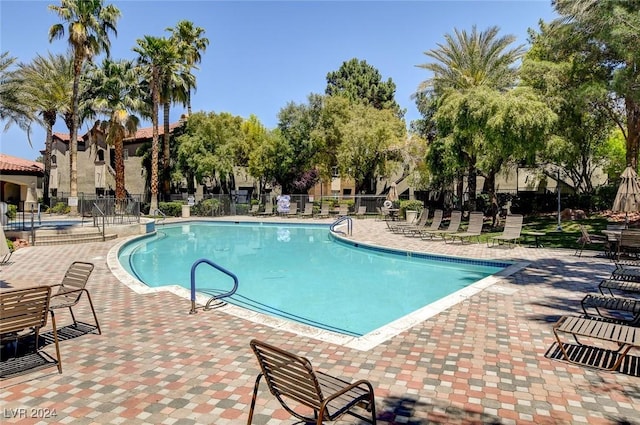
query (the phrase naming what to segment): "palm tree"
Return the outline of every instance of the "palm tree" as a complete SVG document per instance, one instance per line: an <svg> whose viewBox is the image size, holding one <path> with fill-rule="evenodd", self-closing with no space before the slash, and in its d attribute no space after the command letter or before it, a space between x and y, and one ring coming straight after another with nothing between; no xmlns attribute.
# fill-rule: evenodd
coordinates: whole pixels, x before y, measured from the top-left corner
<svg viewBox="0 0 640 425"><path fill-rule="evenodd" d="M14 123L24 130L28 130L30 124L35 118L32 112L23 96L23 92L21 89L21 82L12 67L16 61L15 57L10 56L8 52L3 52L0 56L0 121L7 121L3 130L7 130Z"/></svg>
<svg viewBox="0 0 640 425"><path fill-rule="evenodd" d="M194 26L193 22L186 20L182 20L173 28L165 29L171 33L170 39L177 44L178 51L181 52L182 59L186 65L189 73L191 69L196 68L195 64L201 63L202 54L206 49L210 41L202 35L206 32L203 28ZM191 89L195 87L195 77L190 84L187 91L187 110L189 117L192 113L191 106Z"/></svg>
<svg viewBox="0 0 640 425"><path fill-rule="evenodd" d="M114 146L115 156L115 178L116 186L115 195L118 202L126 198L125 179L124 150L124 137L134 135L138 127L140 119L134 114L144 108L143 98L140 93L139 76L139 71L132 61L113 61L105 58L101 67L94 67L90 70L88 78L90 83L90 88L88 94L89 103L92 109L99 114L109 116L108 121L102 121L99 126L95 129L105 134L105 139L108 144Z"/></svg>
<svg viewBox="0 0 640 425"><path fill-rule="evenodd" d="M151 93L152 113L151 112L152 126L152 147L151 170L151 197L150 204L151 212L158 208L158 166L159 148L158 125L158 113L162 84L166 77L168 70L170 70L179 57L177 50L171 41L165 38L154 37L146 35L144 38L136 40L138 45L132 49L139 55L138 62L141 65L148 80Z"/></svg>
<svg viewBox="0 0 640 425"><path fill-rule="evenodd" d="M113 32L117 36L116 23L120 15L119 9L112 5L104 6L103 0L61 0L61 5L50 5L49 9L58 15L68 26L68 42L73 53L73 72L74 76L71 103L70 160L70 198L77 198L77 134L80 121L79 116L80 80L83 64L94 56L104 51L108 57L110 48L109 32ZM63 37L65 33L65 28L62 22L49 27L49 42ZM72 212L77 212L77 206L71 205Z"/></svg>
<svg viewBox="0 0 640 425"><path fill-rule="evenodd" d="M167 196L170 191L171 152L170 139L170 109L171 103L179 102L186 106L188 98L189 88L194 85L195 78L183 64L178 61L167 68L162 82L160 100L163 107L163 176L164 180L163 191Z"/></svg>
<svg viewBox="0 0 640 425"><path fill-rule="evenodd" d="M516 39L511 35L498 37L499 28L495 26L489 28L485 31L478 31L475 25L470 32L455 29L453 35L445 34L445 43L438 44L438 48L423 53L434 61L416 66L431 71L432 76L420 84L418 94L429 94L443 100L448 96L459 95L463 96L473 90L483 88L500 91L504 91L516 85L517 69L513 66L522 56L525 51L522 45L512 48L508 48ZM477 169L477 152L475 151L473 134L459 135L457 137L457 151L462 162L461 166L466 167L470 206L475 208L476 181Z"/></svg>
<svg viewBox="0 0 640 425"><path fill-rule="evenodd" d="M51 167L51 159L53 127L57 120L58 114L63 116L70 111L73 81L73 61L70 55L48 53L46 57L38 54L32 62L27 64L22 63L18 65L18 75L20 75L22 91L30 107L42 117L40 121L46 129L45 150L44 164L45 168L43 201L45 205L49 205L49 179Z"/></svg>

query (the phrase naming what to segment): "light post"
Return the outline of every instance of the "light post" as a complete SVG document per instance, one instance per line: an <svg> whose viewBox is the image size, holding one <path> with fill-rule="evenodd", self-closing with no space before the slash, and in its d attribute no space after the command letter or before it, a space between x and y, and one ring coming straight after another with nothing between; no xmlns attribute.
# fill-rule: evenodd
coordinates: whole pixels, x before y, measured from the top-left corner
<svg viewBox="0 0 640 425"><path fill-rule="evenodd" d="M558 209L557 214L557 228L556 230L560 232L564 229L562 229L561 218L561 202L560 181L560 168L558 168L557 173L557 181L556 185L557 191L557 205Z"/></svg>

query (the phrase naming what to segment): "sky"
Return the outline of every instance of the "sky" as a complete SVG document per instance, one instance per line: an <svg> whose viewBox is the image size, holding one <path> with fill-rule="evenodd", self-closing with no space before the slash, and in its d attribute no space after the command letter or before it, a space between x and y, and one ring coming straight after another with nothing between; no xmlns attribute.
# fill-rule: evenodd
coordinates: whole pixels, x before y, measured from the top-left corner
<svg viewBox="0 0 640 425"><path fill-rule="evenodd" d="M396 85L396 101L404 110L407 123L420 117L412 97L421 82L431 77L428 71L415 66L432 61L423 52L435 49L456 29L470 31L474 24L481 31L495 25L500 28L499 36L513 35L517 38L513 46L527 44L527 28L537 29L539 20L550 21L556 17L550 0L520 0L324 1L252 1L106 0L120 9L121 17L117 23L117 36L111 36L111 55L113 59L135 59L136 40L145 36L169 36L166 28L173 27L181 20L189 20L203 29L210 43L195 74L198 88L192 97L192 112L226 112L246 118L253 114L269 129L277 127L279 111L289 103L306 104L309 93L324 93L328 73L339 69L343 63L354 58L365 61L379 71L383 81L391 78ZM0 0L0 50L27 64L38 54L63 53L69 48L66 38L48 42L48 29L61 20L47 8L49 4L60 4L55 0ZM30 146L25 132L15 126L0 134L0 153L35 160L44 148L45 130L36 125L32 129ZM171 122L175 122L186 110L180 104L172 107ZM62 120L58 119L53 131L68 132ZM83 134L91 124L85 123L78 133ZM150 122L143 122L142 127L150 126Z"/></svg>

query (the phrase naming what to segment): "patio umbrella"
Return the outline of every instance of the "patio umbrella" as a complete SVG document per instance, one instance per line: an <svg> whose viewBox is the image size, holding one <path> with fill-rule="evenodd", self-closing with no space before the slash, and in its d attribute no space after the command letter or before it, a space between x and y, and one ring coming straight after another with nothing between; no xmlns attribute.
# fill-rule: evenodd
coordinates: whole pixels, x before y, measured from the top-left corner
<svg viewBox="0 0 640 425"><path fill-rule="evenodd" d="M392 183L389 189L389 191L387 195L387 200L394 202L398 200L399 199L397 191L396 182Z"/></svg>
<svg viewBox="0 0 640 425"><path fill-rule="evenodd" d="M640 211L640 181L638 180L638 176L635 170L630 166L625 169L621 175L621 181L613 204L612 211L617 212L625 212L625 224L628 224L628 213L633 212Z"/></svg>

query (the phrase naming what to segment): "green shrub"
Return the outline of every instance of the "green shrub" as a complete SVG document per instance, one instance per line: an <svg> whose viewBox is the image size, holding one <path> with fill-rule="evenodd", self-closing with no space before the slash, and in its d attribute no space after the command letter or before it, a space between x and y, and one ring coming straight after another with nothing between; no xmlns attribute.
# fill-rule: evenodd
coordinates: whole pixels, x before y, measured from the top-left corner
<svg viewBox="0 0 640 425"><path fill-rule="evenodd" d="M218 214L220 207L220 201L217 199L205 199L202 200L191 208L191 214L198 216L210 216Z"/></svg>
<svg viewBox="0 0 640 425"><path fill-rule="evenodd" d="M7 244L10 251L11 252L15 251L14 250L13 240L12 242L10 239L6 239Z"/></svg>
<svg viewBox="0 0 640 425"><path fill-rule="evenodd" d="M413 210L417 211L419 215L424 207L423 202L419 200L401 200L399 206L400 204L400 216L406 216L406 211L409 210Z"/></svg>
<svg viewBox="0 0 640 425"><path fill-rule="evenodd" d="M56 214L68 214L71 210L71 209L68 205L63 202L58 202L47 211Z"/></svg>
<svg viewBox="0 0 640 425"><path fill-rule="evenodd" d="M159 202L158 209L163 212L166 216L179 217L182 213L182 202L176 202Z"/></svg>
<svg viewBox="0 0 640 425"><path fill-rule="evenodd" d="M17 215L17 206L12 204L9 204L8 207L7 212L6 214L9 219L15 219Z"/></svg>

